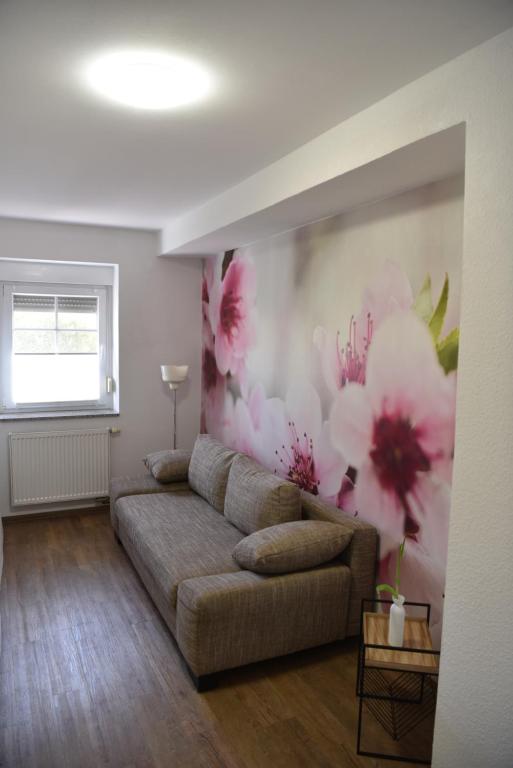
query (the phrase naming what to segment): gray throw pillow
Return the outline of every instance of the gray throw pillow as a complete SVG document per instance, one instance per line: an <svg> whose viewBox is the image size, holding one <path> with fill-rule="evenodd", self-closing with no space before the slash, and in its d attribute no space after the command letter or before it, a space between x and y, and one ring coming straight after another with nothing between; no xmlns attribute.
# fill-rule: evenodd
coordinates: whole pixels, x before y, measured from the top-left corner
<svg viewBox="0 0 513 768"><path fill-rule="evenodd" d="M189 466L188 479L191 489L211 504L216 510L222 514L224 509L227 483L230 468L236 452L226 447L207 434L202 434L197 437L193 450Z"/></svg>
<svg viewBox="0 0 513 768"><path fill-rule="evenodd" d="M233 552L233 557L241 568L259 573L277 574L286 573L312 568L334 559L349 545L353 533L334 523L306 520L278 525L261 530L246 537L237 544Z"/></svg>
<svg viewBox="0 0 513 768"><path fill-rule="evenodd" d="M148 454L142 461L156 480L162 483L167 483L183 481L187 479L189 463L191 456L191 451L180 449L172 450L168 449Z"/></svg>
<svg viewBox="0 0 513 768"><path fill-rule="evenodd" d="M283 479L270 472L248 456L239 453L233 461L228 479L225 504L225 517L242 532L248 534L270 526L301 519L301 504L299 487Z"/></svg>

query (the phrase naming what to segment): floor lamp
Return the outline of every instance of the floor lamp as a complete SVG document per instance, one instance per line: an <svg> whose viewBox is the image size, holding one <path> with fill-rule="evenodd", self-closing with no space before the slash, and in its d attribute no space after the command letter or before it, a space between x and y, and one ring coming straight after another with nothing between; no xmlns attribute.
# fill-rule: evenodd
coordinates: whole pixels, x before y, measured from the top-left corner
<svg viewBox="0 0 513 768"><path fill-rule="evenodd" d="M168 384L173 394L173 449L176 449L177 445L177 390L180 384L184 382L187 377L189 366L187 365L161 365L161 370L162 380Z"/></svg>

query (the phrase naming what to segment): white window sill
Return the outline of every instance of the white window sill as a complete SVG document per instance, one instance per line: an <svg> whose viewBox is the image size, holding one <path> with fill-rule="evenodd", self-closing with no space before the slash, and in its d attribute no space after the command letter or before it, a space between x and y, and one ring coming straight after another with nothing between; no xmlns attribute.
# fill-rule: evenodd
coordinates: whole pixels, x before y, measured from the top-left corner
<svg viewBox="0 0 513 768"><path fill-rule="evenodd" d="M75 418L113 417L120 416L119 411L108 409L103 410L99 409L95 411L88 410L82 411L78 410L68 411L20 412L16 413L4 413L0 414L0 421L6 422L13 421L22 421L52 419Z"/></svg>

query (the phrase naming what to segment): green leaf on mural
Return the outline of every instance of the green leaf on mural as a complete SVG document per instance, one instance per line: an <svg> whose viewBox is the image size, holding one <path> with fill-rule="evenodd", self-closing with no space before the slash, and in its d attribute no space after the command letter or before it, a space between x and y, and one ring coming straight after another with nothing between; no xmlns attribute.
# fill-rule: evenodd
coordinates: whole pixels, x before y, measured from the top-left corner
<svg viewBox="0 0 513 768"><path fill-rule="evenodd" d="M437 345L437 352L439 361L445 372L447 374L457 369L459 346L459 328L455 328L440 342Z"/></svg>
<svg viewBox="0 0 513 768"><path fill-rule="evenodd" d="M430 275L428 274L413 305L413 309L421 320L428 324L431 318L433 313L431 281Z"/></svg>
<svg viewBox="0 0 513 768"><path fill-rule="evenodd" d="M449 289L449 281L447 272L441 294L436 307L429 321L429 328L435 342L437 342L441 332L447 309Z"/></svg>

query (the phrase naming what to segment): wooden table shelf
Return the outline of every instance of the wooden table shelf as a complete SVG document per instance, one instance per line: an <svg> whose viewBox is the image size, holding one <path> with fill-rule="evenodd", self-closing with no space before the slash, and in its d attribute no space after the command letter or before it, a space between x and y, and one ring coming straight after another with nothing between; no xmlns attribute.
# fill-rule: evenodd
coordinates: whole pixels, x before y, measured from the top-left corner
<svg viewBox="0 0 513 768"><path fill-rule="evenodd" d="M361 629L357 676L357 695L359 699L359 711L357 745L357 754L374 757L426 764L430 763L429 756L419 756L416 740L419 733L418 727L423 723L422 729L427 732L425 748L430 750L429 734L436 703L437 680L439 669L439 651L434 649L429 629L430 605L423 603L405 602L405 606L418 612L421 607L427 615L422 618L411 616L405 618L403 646L399 649L388 644L389 614L365 610L366 606L385 605L390 606L390 600L362 600ZM400 749L401 754L386 754L362 750L363 704L366 709L390 735L394 750ZM405 737L410 739L410 744L397 744ZM404 749L418 753L405 755ZM414 742L412 751L411 738Z"/></svg>
<svg viewBox="0 0 513 768"><path fill-rule="evenodd" d="M366 647L370 645L388 646L388 628L389 618L387 614L370 612L364 612L363 623L363 641L365 648L365 665L368 667L425 673L438 674L439 656L428 653L418 653L420 649L429 651L433 650L428 624L426 618L405 618L403 650L391 650L384 648Z"/></svg>

